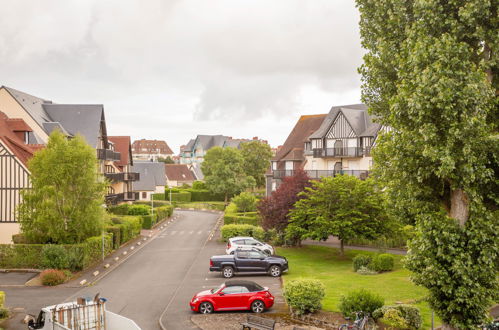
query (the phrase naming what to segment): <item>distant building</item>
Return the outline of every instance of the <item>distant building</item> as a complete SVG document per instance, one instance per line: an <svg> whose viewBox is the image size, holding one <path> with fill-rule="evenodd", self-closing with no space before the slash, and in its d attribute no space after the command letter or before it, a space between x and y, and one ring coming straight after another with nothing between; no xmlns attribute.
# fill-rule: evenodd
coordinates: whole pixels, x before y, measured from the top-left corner
<svg viewBox="0 0 499 330"><path fill-rule="evenodd" d="M168 187L174 187L181 186L184 184L192 185L193 182L197 180L193 172L189 169L188 165L184 164L165 164L166 183Z"/></svg>
<svg viewBox="0 0 499 330"><path fill-rule="evenodd" d="M134 161L134 165L132 167L132 171L139 173L139 180L133 183L133 189L134 192L138 193L138 199L150 201L151 199L151 194L160 193L164 193L166 184L165 168L165 164L161 162L152 162Z"/></svg>
<svg viewBox="0 0 499 330"><path fill-rule="evenodd" d="M158 161L159 158L165 158L169 157L173 158L174 154L173 152L166 142L162 140L150 140L143 139L139 140L135 140L132 145L132 149L134 160L149 161Z"/></svg>

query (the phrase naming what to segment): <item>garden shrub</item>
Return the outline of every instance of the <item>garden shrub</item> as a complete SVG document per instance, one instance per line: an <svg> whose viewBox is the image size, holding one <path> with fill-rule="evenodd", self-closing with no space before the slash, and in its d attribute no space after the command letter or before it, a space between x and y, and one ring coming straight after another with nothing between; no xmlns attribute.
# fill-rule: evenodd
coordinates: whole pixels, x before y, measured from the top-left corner
<svg viewBox="0 0 499 330"><path fill-rule="evenodd" d="M345 317L354 317L356 312L365 312L371 314L377 309L382 307L384 303L384 299L379 295L371 292L365 289L360 289L349 292L346 296L342 296L340 301L339 308L342 313Z"/></svg>
<svg viewBox="0 0 499 330"><path fill-rule="evenodd" d="M363 254L357 254L353 259L353 268L356 273L361 267L366 267L367 269L368 265L372 262L372 257L371 255Z"/></svg>
<svg viewBox="0 0 499 330"><path fill-rule="evenodd" d="M410 329L410 328L408 324L399 311L395 309L390 309L386 310L382 319L381 319L383 323L391 328L400 329Z"/></svg>
<svg viewBox="0 0 499 330"><path fill-rule="evenodd" d="M237 206L235 203L231 202L225 209L225 214L228 215L230 214L231 215L237 214L238 211Z"/></svg>
<svg viewBox="0 0 499 330"><path fill-rule="evenodd" d="M374 319L382 319L386 324L386 312L389 310L397 310L398 312L405 321L409 329L420 329L422 325L422 320L419 309L413 306L404 304L399 304L401 305L384 306L374 311L372 315Z"/></svg>
<svg viewBox="0 0 499 330"><path fill-rule="evenodd" d="M107 208L108 212L117 215L128 215L128 210L130 205L126 204L119 204L121 205L110 206Z"/></svg>
<svg viewBox="0 0 499 330"><path fill-rule="evenodd" d="M320 281L311 279L300 279L298 280L291 280L284 286L283 295L285 298L287 303L292 309L294 313L300 315L314 312L321 309L321 302L325 295L325 290L324 286Z"/></svg>
<svg viewBox="0 0 499 330"><path fill-rule="evenodd" d="M194 181L192 185L192 189L197 190L207 190L208 188L205 182L201 181Z"/></svg>
<svg viewBox="0 0 499 330"><path fill-rule="evenodd" d="M28 243L26 237L21 233L17 234L12 235L12 240L14 244L26 244Z"/></svg>
<svg viewBox="0 0 499 330"><path fill-rule="evenodd" d="M369 268L378 272L392 271L394 268L394 259L393 255L389 254L379 254L374 257L368 267Z"/></svg>
<svg viewBox="0 0 499 330"><path fill-rule="evenodd" d="M373 270L372 270L365 266L361 266L357 271L358 274L363 275L375 275L379 273Z"/></svg>
<svg viewBox="0 0 499 330"><path fill-rule="evenodd" d="M8 309L4 307L0 307L0 320L5 319L9 317L9 311Z"/></svg>
<svg viewBox="0 0 499 330"><path fill-rule="evenodd" d="M5 293L2 291L0 291L0 307L3 307L5 302Z"/></svg>
<svg viewBox="0 0 499 330"><path fill-rule="evenodd" d="M253 194L246 192L242 192L242 193L232 199L232 201L237 207L238 212L251 212L256 211L256 204L257 200L255 196Z"/></svg>
<svg viewBox="0 0 499 330"><path fill-rule="evenodd" d="M227 241L230 237L243 236L250 236L256 239L263 240L264 232L263 228L255 226L249 225L228 224L221 227L222 240Z"/></svg>
<svg viewBox="0 0 499 330"><path fill-rule="evenodd" d="M83 260L84 262L84 250L83 245L79 245L75 246L71 246L68 250L68 268L72 271L79 271L83 269L84 267Z"/></svg>
<svg viewBox="0 0 499 330"><path fill-rule="evenodd" d="M224 217L224 224L246 224L250 225L257 226L260 224L260 219L255 216L246 216L235 214L226 214Z"/></svg>
<svg viewBox="0 0 499 330"><path fill-rule="evenodd" d="M206 189L196 189L192 188L194 189L189 189L185 190L188 191L191 195L191 200L192 202L201 201L224 201L226 197L222 194L218 194L214 193Z"/></svg>
<svg viewBox="0 0 499 330"><path fill-rule="evenodd" d="M171 199L172 201L183 202L191 202L191 193L187 191L182 191L180 192L171 194Z"/></svg>
<svg viewBox="0 0 499 330"><path fill-rule="evenodd" d="M82 244L83 250L82 269L87 267L102 259L102 236L95 236L89 238ZM109 234L104 236L104 256L112 252L112 238Z"/></svg>
<svg viewBox="0 0 499 330"><path fill-rule="evenodd" d="M169 205L165 206L164 206L156 208L154 211L156 213L158 221L160 221L171 216L173 213L173 207Z"/></svg>
<svg viewBox="0 0 499 330"><path fill-rule="evenodd" d="M68 254L66 249L61 245L54 245L50 244L43 247L42 254L42 265L44 268L55 269L67 269L69 266Z"/></svg>
<svg viewBox="0 0 499 330"><path fill-rule="evenodd" d="M154 200L159 200L164 201L167 197L168 199L168 194L167 192L165 193L159 193L151 194L151 198Z"/></svg>
<svg viewBox="0 0 499 330"><path fill-rule="evenodd" d="M128 208L128 214L126 215L146 215L150 214L150 207L147 205L130 205Z"/></svg>
<svg viewBox="0 0 499 330"><path fill-rule="evenodd" d="M40 275L41 281L43 285L48 286L55 286L63 283L66 279L66 277L63 271L55 269L48 269L43 271Z"/></svg>
<svg viewBox="0 0 499 330"><path fill-rule="evenodd" d="M151 229L154 224L153 216L149 215L145 216L142 216L143 221L142 224L142 228L145 229Z"/></svg>
<svg viewBox="0 0 499 330"><path fill-rule="evenodd" d="M111 234L112 234L113 244L113 249L118 249L121 245L121 234L120 227L115 225L111 225L113 226L107 226L105 231Z"/></svg>

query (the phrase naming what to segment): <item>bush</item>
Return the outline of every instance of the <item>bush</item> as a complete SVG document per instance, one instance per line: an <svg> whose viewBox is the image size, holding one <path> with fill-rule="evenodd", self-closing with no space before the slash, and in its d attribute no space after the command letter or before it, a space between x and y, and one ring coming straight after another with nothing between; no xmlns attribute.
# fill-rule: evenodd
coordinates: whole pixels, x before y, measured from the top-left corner
<svg viewBox="0 0 499 330"><path fill-rule="evenodd" d="M7 308L1 307L0 308L0 320L4 319L9 317L9 310Z"/></svg>
<svg viewBox="0 0 499 330"><path fill-rule="evenodd" d="M371 314L377 309L382 307L384 303L384 299L380 295L376 294L364 289L359 289L348 293L347 296L342 296L339 307L340 310L345 317L354 317L356 312L365 312Z"/></svg>
<svg viewBox="0 0 499 330"><path fill-rule="evenodd" d="M156 213L158 221L160 221L171 216L173 213L173 206L167 205L168 206L164 206L156 208L154 211Z"/></svg>
<svg viewBox="0 0 499 330"><path fill-rule="evenodd" d="M242 236L250 236L263 241L264 233L263 228L251 225L247 225L229 224L230 225L225 225L221 227L222 240L227 241L230 237Z"/></svg>
<svg viewBox="0 0 499 330"><path fill-rule="evenodd" d="M121 245L121 234L120 227L115 225L111 225L113 226L107 226L105 231L111 234L112 234L113 248L114 249L118 249Z"/></svg>
<svg viewBox="0 0 499 330"><path fill-rule="evenodd" d="M173 201L180 202L191 202L191 193L187 191L180 191L182 192L174 193L172 192L171 196L171 200Z"/></svg>
<svg viewBox="0 0 499 330"><path fill-rule="evenodd" d="M405 329L417 329L421 328L422 324L422 320L419 309L413 306L401 304L402 305L385 306L374 311L372 315L374 319L381 319L386 323L387 316L386 318L386 312L390 310L397 310L400 315L405 321L407 328ZM390 319L390 317L387 318Z"/></svg>
<svg viewBox="0 0 499 330"><path fill-rule="evenodd" d="M0 307L3 307L5 302L5 293L2 291L0 291Z"/></svg>
<svg viewBox="0 0 499 330"><path fill-rule="evenodd" d="M84 267L84 250L82 245L78 245L80 246L75 246L68 249L68 268L72 271L79 271L83 269Z"/></svg>
<svg viewBox="0 0 499 330"><path fill-rule="evenodd" d="M192 189L197 190L206 190L208 189L206 183L202 181L194 181L192 185Z"/></svg>
<svg viewBox="0 0 499 330"><path fill-rule="evenodd" d="M151 194L153 200L159 200L164 201L167 197L168 193L154 193L156 194Z"/></svg>
<svg viewBox="0 0 499 330"><path fill-rule="evenodd" d="M112 222L120 229L120 246L128 241L133 238L139 235L142 228L143 217L148 217L147 216L124 216L112 218Z"/></svg>
<svg viewBox="0 0 499 330"><path fill-rule="evenodd" d="M387 325L391 328L402 329L410 329L409 325L407 323L398 310L394 309L390 309L386 310L382 319L383 323Z"/></svg>
<svg viewBox="0 0 499 330"><path fill-rule="evenodd" d="M102 236L89 237L81 246L83 256L82 261L82 269L83 269L93 264L98 261L102 260L102 248L103 240ZM104 255L109 254L112 250L112 239L111 235L104 235Z"/></svg>
<svg viewBox="0 0 499 330"><path fill-rule="evenodd" d="M250 225L257 226L260 224L260 219L255 216L245 216L234 214L226 214L224 217L224 224L246 224Z"/></svg>
<svg viewBox="0 0 499 330"><path fill-rule="evenodd" d="M27 240L24 235L25 234L20 233L18 234L16 234L12 235L12 240L14 244L27 244Z"/></svg>
<svg viewBox="0 0 499 330"><path fill-rule="evenodd" d="M191 194L191 200L192 202L201 201L224 201L226 197L222 194L217 194L213 193L206 189L193 189L195 188L186 190L187 191Z"/></svg>
<svg viewBox="0 0 499 330"><path fill-rule="evenodd" d="M246 192L242 192L242 193L232 199L232 201L237 207L238 212L249 212L256 211L256 202L257 202L256 198L253 194Z"/></svg>
<svg viewBox="0 0 499 330"><path fill-rule="evenodd" d="M292 309L296 313L300 315L314 312L321 309L321 302L325 295L325 289L323 284L319 280L304 279L299 280L293 280L286 283L283 293L287 303Z"/></svg>
<svg viewBox="0 0 499 330"><path fill-rule="evenodd" d="M47 245L43 247L42 254L42 265L44 268L57 269L67 269L69 266L69 262L68 258L67 251L62 245Z"/></svg>
<svg viewBox="0 0 499 330"><path fill-rule="evenodd" d="M126 204L119 204L121 205L111 206L110 206L107 208L108 212L117 215L128 215L128 210L130 205Z"/></svg>
<svg viewBox="0 0 499 330"><path fill-rule="evenodd" d="M357 271L358 274L363 275L375 275L379 273L375 271L370 269L365 266L361 266Z"/></svg>
<svg viewBox="0 0 499 330"><path fill-rule="evenodd" d="M142 226L143 229L151 229L152 227L155 223L153 219L153 216L149 215L145 216L143 216L142 219L143 219Z"/></svg>
<svg viewBox="0 0 499 330"><path fill-rule="evenodd" d="M149 215L150 213L150 207L147 205L130 205L128 208L128 214L126 215Z"/></svg>
<svg viewBox="0 0 499 330"><path fill-rule="evenodd" d="M48 286L55 286L63 283L66 279L66 277L63 271L55 269L47 269L40 274L41 281L43 285Z"/></svg>
<svg viewBox="0 0 499 330"><path fill-rule="evenodd" d="M378 272L391 271L394 269L394 259L393 255L389 254L380 254L375 256L367 268L371 268L370 269Z"/></svg>
<svg viewBox="0 0 499 330"><path fill-rule="evenodd" d="M367 269L368 265L372 262L372 257L371 255L363 254L357 254L353 259L353 268L356 273L361 267L366 267Z"/></svg>

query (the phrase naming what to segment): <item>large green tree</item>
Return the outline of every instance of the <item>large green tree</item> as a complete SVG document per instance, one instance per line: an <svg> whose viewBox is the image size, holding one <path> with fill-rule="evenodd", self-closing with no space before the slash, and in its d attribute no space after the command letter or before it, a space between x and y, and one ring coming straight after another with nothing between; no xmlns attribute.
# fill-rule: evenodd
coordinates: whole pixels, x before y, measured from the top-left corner
<svg viewBox="0 0 499 330"><path fill-rule="evenodd" d="M105 183L98 171L95 149L89 146L80 135L68 140L60 131L55 131L50 135L47 147L37 152L29 162L28 167L31 173L32 188L23 191L23 201L18 208L21 229L30 243L78 243L84 241L86 238L100 234L105 214L103 207L104 201Z"/></svg>
<svg viewBox="0 0 499 330"><path fill-rule="evenodd" d="M241 145L241 150L244 161L244 169L246 173L254 178L258 187L261 187L265 185L265 173L270 165L270 160L272 157L272 152L270 146L266 143L260 141L256 141L246 142Z"/></svg>
<svg viewBox="0 0 499 330"><path fill-rule="evenodd" d="M333 178L328 177L318 181L312 181L312 186L306 188L301 194L302 199L298 200L290 212L290 220L285 232L289 239L303 239L310 238L316 240L325 240L332 235L337 236L341 244L341 254L344 255L344 241L349 239L358 237L370 239L374 239L386 233L389 228L389 221L385 211L384 195L376 186L372 180L362 181L354 176L340 175Z"/></svg>
<svg viewBox="0 0 499 330"><path fill-rule="evenodd" d="M499 109L497 100L499 35L498 0L356 0L361 13L360 28L363 47L367 50L361 71L363 82L363 100L381 123L391 128L390 132L379 138L374 155L376 170L392 197L391 201L400 216L409 217L416 223L419 233L411 244L407 265L413 272L413 281L429 289L429 303L445 323L445 328L471 328L484 321L489 306L499 298L498 272L499 262L498 225L498 179L499 143L497 134Z"/></svg>
<svg viewBox="0 0 499 330"><path fill-rule="evenodd" d="M224 194L226 203L229 197L236 195L247 189L255 186L255 181L253 177L246 174L244 167L244 159L240 150L233 148L228 148L214 147L207 152L201 165L201 169L205 177L205 181L210 192Z"/></svg>

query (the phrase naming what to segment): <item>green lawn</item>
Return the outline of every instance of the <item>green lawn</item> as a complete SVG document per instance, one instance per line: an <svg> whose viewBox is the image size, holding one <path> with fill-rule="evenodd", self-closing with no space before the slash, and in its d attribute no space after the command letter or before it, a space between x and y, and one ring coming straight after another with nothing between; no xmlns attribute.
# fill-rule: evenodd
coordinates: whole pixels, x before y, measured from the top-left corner
<svg viewBox="0 0 499 330"><path fill-rule="evenodd" d="M359 253L372 253L367 251L346 250L344 258L339 256L339 249L321 246L305 246L300 248L277 248L277 254L284 256L288 259L290 269L283 277L284 282L299 278L312 278L320 280L326 286L326 295L323 301L323 310L338 312L338 307L341 296L355 289L364 288L377 293L384 297L386 305L401 302L417 306L420 310L424 322L422 328L426 329L431 328L431 311L427 303L422 301L426 294L426 289L414 285L409 278L410 272L402 267L401 262L402 256L395 255L395 271L374 275L360 275L354 272L352 266L352 258Z"/></svg>

